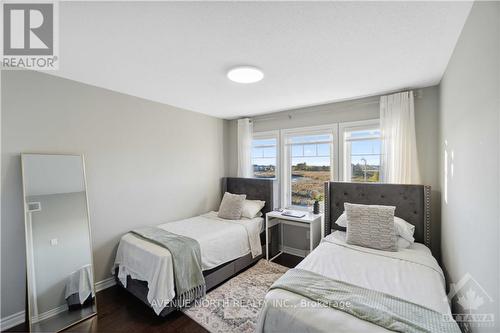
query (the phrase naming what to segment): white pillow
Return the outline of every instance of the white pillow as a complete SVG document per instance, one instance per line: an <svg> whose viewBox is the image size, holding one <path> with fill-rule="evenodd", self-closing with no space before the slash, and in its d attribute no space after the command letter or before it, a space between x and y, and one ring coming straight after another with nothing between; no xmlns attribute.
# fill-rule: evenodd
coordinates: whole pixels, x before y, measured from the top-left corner
<svg viewBox="0 0 500 333"><path fill-rule="evenodd" d="M265 205L265 201L257 200L245 200L243 204L242 212L241 216L243 217L252 219L253 218L262 216L261 210Z"/></svg>
<svg viewBox="0 0 500 333"><path fill-rule="evenodd" d="M244 220L242 219L247 220L251 220L255 218L261 217L263 216L262 212L258 211L260 212L253 218L249 218L242 216L241 219Z"/></svg>
<svg viewBox="0 0 500 333"><path fill-rule="evenodd" d="M344 211L335 222L338 226L346 228L347 226L347 216L345 211Z"/></svg>
<svg viewBox="0 0 500 333"><path fill-rule="evenodd" d="M415 230L415 226L398 217L394 216L394 220L396 232L396 235L406 240L411 243L415 242L413 237ZM336 224L342 227L347 227L347 218L345 210L342 215L337 219Z"/></svg>
<svg viewBox="0 0 500 333"><path fill-rule="evenodd" d="M406 249L407 248L411 246L412 242L410 242L407 240L401 237L397 237L397 246L398 250Z"/></svg>
<svg viewBox="0 0 500 333"><path fill-rule="evenodd" d="M397 235L411 243L413 243L415 240L413 236L415 231L415 226L400 218L395 216L394 218L396 233Z"/></svg>

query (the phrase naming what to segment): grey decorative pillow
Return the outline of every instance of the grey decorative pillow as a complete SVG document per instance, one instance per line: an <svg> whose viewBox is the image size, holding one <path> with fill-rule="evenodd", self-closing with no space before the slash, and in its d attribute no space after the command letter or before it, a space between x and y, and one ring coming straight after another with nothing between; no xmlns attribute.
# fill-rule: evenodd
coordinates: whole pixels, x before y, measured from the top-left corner
<svg viewBox="0 0 500 333"><path fill-rule="evenodd" d="M233 194L226 192L224 195L218 211L218 217L226 219L234 220L238 220L241 218L244 202L246 198L245 194L241 195Z"/></svg>
<svg viewBox="0 0 500 333"><path fill-rule="evenodd" d="M386 251L397 251L397 240L394 222L395 206L367 205L344 203L347 220L347 243Z"/></svg>

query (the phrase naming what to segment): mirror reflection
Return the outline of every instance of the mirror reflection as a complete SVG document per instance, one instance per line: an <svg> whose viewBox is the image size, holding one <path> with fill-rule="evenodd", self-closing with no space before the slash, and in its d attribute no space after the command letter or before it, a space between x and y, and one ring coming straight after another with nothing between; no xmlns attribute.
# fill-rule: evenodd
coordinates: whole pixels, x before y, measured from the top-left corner
<svg viewBox="0 0 500 333"><path fill-rule="evenodd" d="M96 312L90 231L83 157L79 155L62 155L22 154L22 161L25 208L26 241L30 330L38 332L59 331L95 314Z"/></svg>

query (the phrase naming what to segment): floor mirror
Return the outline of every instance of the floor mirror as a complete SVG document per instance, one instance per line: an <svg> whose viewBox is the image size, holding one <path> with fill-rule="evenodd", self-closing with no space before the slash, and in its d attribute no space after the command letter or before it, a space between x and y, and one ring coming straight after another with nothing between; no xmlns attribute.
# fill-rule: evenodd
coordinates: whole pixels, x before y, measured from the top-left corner
<svg viewBox="0 0 500 333"><path fill-rule="evenodd" d="M24 198L27 266L27 291L29 328L31 332L58 332L96 314L96 307L89 214L86 185L84 160L83 155L21 154Z"/></svg>

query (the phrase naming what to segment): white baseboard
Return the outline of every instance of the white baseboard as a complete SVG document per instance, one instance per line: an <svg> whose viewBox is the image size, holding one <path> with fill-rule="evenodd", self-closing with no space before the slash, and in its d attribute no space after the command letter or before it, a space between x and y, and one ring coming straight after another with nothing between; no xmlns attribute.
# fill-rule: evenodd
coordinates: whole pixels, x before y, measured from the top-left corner
<svg viewBox="0 0 500 333"><path fill-rule="evenodd" d="M100 281L98 281L95 285L96 292L99 292L106 289L116 285L116 281L114 276L111 277Z"/></svg>
<svg viewBox="0 0 500 333"><path fill-rule="evenodd" d="M21 311L0 319L0 330L3 331L23 323L25 322L25 311ZM114 276L109 278L99 281L95 284L96 293L97 292L101 291L116 285L116 281ZM49 311L39 315L37 320L42 320L61 312L67 310L67 304L58 308ZM59 309L64 307L64 310L59 311Z"/></svg>
<svg viewBox="0 0 500 333"><path fill-rule="evenodd" d="M0 330L3 331L23 323L25 322L25 311L21 311L19 312L0 319Z"/></svg>
<svg viewBox="0 0 500 333"><path fill-rule="evenodd" d="M63 304L63 305L40 314L37 316L32 318L32 322L35 323L47 319L56 315L60 313L65 312L68 310L68 306L67 304Z"/></svg>

